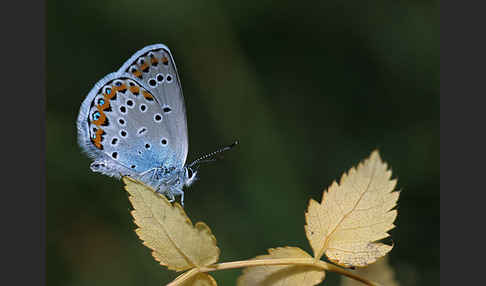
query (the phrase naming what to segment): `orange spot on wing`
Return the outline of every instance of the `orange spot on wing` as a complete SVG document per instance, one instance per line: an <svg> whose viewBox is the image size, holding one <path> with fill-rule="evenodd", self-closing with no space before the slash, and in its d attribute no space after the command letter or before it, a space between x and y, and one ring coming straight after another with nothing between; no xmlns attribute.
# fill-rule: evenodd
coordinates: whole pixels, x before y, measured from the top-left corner
<svg viewBox="0 0 486 286"><path fill-rule="evenodd" d="M122 91L127 89L127 87L125 83L124 83L119 86L114 86L114 90L117 91Z"/></svg>
<svg viewBox="0 0 486 286"><path fill-rule="evenodd" d="M149 100L153 100L153 96L148 92L144 90L143 92L142 90L142 93L145 98Z"/></svg>
<svg viewBox="0 0 486 286"><path fill-rule="evenodd" d="M104 98L108 101L114 97L116 96L116 89L115 91L114 87L112 87L110 94L104 94Z"/></svg>
<svg viewBox="0 0 486 286"><path fill-rule="evenodd" d="M132 73L135 77L142 78L142 72L140 70L136 70L132 72Z"/></svg>
<svg viewBox="0 0 486 286"><path fill-rule="evenodd" d="M140 68L143 72L147 72L149 68L149 64L145 62L145 63L140 66Z"/></svg>
<svg viewBox="0 0 486 286"><path fill-rule="evenodd" d="M98 105L96 106L100 114L100 116L97 121L92 122L97 126L98 126L98 127L106 122L106 116L102 109L100 108L102 107Z"/></svg>
<svg viewBox="0 0 486 286"><path fill-rule="evenodd" d="M139 94L140 90L141 89L137 86L132 86L129 88L130 92L132 92L134 94Z"/></svg>
<svg viewBox="0 0 486 286"><path fill-rule="evenodd" d="M168 58L165 56L163 56L161 60L164 65L167 65L168 63Z"/></svg>
<svg viewBox="0 0 486 286"><path fill-rule="evenodd" d="M103 148L102 144L101 143L102 139L102 135L105 133L102 129L98 129L95 134L95 138L94 139L92 138L91 140L98 149L102 150Z"/></svg>
<svg viewBox="0 0 486 286"><path fill-rule="evenodd" d="M106 99L105 97L105 103L103 105L99 106L100 113L102 111L104 111L110 108L109 99Z"/></svg>
<svg viewBox="0 0 486 286"><path fill-rule="evenodd" d="M158 59L156 57L152 57L151 60L151 64L155 65L156 64L158 63Z"/></svg>

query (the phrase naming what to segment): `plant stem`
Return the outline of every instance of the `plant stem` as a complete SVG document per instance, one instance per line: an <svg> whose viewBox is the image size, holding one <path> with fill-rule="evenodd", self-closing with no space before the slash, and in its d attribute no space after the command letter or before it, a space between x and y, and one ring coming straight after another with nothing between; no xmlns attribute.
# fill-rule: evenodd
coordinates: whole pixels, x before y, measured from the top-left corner
<svg viewBox="0 0 486 286"><path fill-rule="evenodd" d="M338 273L361 282L367 285L376 286L377 284L362 277L360 277L352 273L334 265L320 260L316 260L313 258L282 258L280 259L271 259L249 260L231 262L221 263L199 268L194 268L186 272L167 285L168 286L175 286L180 284L189 279L198 273L202 273L221 270L256 266L281 265L296 265L316 267L320 269Z"/></svg>

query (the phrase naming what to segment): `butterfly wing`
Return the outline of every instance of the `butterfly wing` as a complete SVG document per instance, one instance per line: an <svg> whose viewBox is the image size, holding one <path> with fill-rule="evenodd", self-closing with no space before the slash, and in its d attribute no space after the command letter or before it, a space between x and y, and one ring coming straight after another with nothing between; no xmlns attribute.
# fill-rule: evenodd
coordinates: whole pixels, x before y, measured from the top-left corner
<svg viewBox="0 0 486 286"><path fill-rule="evenodd" d="M137 52L121 66L118 73L128 73L150 92L161 105L163 117L162 124L167 134L168 146L175 154L176 161L180 162L184 165L187 157L188 149L188 139L186 114L184 100L180 81L176 66L170 50L164 44L156 44L145 47Z"/></svg>
<svg viewBox="0 0 486 286"><path fill-rule="evenodd" d="M174 62L169 50L163 45L153 45L144 48L133 55L122 67L118 72L107 75L94 86L82 104L78 118L78 142L89 157L109 164L101 172L111 176L130 175L136 175L153 168L162 166L180 168L184 165L186 159L188 146L185 110L180 83Z"/></svg>
<svg viewBox="0 0 486 286"><path fill-rule="evenodd" d="M95 106L95 97L99 97L102 92L102 88L108 83L119 77L118 73L110 73L96 83L84 100L81 105L77 120L78 144L87 155L92 159L97 159L105 157L105 152L103 152L103 147L99 145L104 139L103 129L98 132L98 128L93 127L91 122L92 120L91 108ZM97 139L96 136L100 136ZM98 135L96 135L97 131Z"/></svg>

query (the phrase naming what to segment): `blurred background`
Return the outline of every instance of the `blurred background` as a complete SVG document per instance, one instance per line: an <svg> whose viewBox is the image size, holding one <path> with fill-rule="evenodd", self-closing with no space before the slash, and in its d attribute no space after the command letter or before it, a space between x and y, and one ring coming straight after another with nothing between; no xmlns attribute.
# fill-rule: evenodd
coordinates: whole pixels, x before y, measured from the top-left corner
<svg viewBox="0 0 486 286"><path fill-rule="evenodd" d="M128 199L120 181L89 171L90 160L77 147L75 123L81 102L95 83L105 75L116 70L136 51L149 44L164 43L171 49L181 78L186 103L190 144L188 161L239 139L241 144L218 162L201 167L199 181L186 191L185 210L193 222L204 221L210 226L221 250L220 262L240 260L264 254L268 248L289 245L311 252L304 230L304 214L310 197L320 201L323 190L376 149L391 167L401 192L395 229L390 232L395 246L388 258L400 285L439 285L439 5L438 1L192 1L157 1L99 0L71 1L49 0L47 7L47 285L163 285L178 275L159 265L135 234ZM213 272L220 285L233 285L241 270ZM339 285L339 276L329 273L324 284Z"/></svg>

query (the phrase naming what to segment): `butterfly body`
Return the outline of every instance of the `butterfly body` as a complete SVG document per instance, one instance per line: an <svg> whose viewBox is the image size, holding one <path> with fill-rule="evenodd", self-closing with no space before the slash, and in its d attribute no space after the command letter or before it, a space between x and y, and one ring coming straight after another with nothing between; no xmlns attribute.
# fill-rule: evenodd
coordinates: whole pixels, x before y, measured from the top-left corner
<svg viewBox="0 0 486 286"><path fill-rule="evenodd" d="M185 164L188 150L187 125L183 95L177 70L170 50L163 43L145 47L137 52L121 66L119 70L104 77L91 89L81 106L77 121L78 143L86 154L94 160L90 166L92 171L115 177L129 176L139 180L154 188L158 192L166 194L173 201L175 195L180 195L183 203L183 187L192 184L196 178L196 172Z"/></svg>

